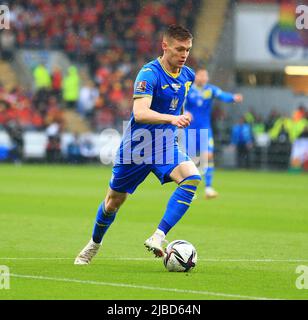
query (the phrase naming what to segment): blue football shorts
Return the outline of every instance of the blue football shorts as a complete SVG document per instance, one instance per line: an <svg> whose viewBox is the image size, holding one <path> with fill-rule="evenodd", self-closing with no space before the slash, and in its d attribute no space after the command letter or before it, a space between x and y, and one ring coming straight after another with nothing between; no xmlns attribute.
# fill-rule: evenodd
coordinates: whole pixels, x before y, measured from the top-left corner
<svg viewBox="0 0 308 320"><path fill-rule="evenodd" d="M191 161L191 159L184 153L178 149L177 143L174 147L174 160L172 163L154 164L156 163L148 164L126 164L116 163L112 170L112 176L109 185L112 190L123 193L128 193L132 194L136 189L145 179L152 171L162 184L173 181L170 177L171 172L181 163L187 161Z"/></svg>

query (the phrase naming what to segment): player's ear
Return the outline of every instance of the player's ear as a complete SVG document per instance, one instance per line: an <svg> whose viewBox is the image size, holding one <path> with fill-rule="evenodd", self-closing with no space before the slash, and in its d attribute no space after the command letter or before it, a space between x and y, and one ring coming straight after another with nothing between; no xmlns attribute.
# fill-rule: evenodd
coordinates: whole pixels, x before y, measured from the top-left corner
<svg viewBox="0 0 308 320"><path fill-rule="evenodd" d="M162 48L164 52L168 47L168 44L166 40L167 39L163 39L162 44Z"/></svg>
<svg viewBox="0 0 308 320"><path fill-rule="evenodd" d="M171 41L169 37L165 36L164 36L162 40L162 48L164 51L167 50L170 45L170 41Z"/></svg>

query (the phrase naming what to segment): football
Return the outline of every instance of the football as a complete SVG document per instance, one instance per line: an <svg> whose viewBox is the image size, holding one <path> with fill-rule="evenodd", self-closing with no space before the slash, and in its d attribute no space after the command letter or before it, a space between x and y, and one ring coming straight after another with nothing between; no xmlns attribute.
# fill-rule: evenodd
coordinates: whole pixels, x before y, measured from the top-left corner
<svg viewBox="0 0 308 320"><path fill-rule="evenodd" d="M164 264L167 270L171 272L188 272L196 266L197 260L197 252L195 248L192 244L185 240L175 240L168 244L166 250L166 254L164 258Z"/></svg>

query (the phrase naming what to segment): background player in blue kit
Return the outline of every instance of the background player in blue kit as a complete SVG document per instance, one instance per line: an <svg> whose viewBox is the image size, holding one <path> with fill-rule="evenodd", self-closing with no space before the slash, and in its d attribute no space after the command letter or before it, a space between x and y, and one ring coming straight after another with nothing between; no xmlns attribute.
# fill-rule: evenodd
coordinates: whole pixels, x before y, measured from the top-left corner
<svg viewBox="0 0 308 320"><path fill-rule="evenodd" d="M140 71L135 82L133 111L127 128L118 151L110 182L110 186L105 199L98 209L91 240L75 259L75 264L89 264L100 248L104 235L114 220L117 212L126 199L128 195L133 193L138 186L147 176L152 171L162 183L173 181L178 185L169 201L165 212L154 234L144 242L145 246L157 256L164 256L163 243L166 235L173 226L178 222L188 209L201 179L198 169L190 158L179 150L176 140L176 128L186 128L190 123L192 117L188 114L181 114L186 96L195 77L194 72L184 65L192 46L192 36L188 30L180 26L172 25L165 32L162 43L163 56L145 65Z"/></svg>
<svg viewBox="0 0 308 320"><path fill-rule="evenodd" d="M211 116L213 101L216 98L223 102L230 103L234 102L239 103L243 101L243 96L240 94L234 94L222 91L220 88L208 83L209 78L207 70L201 68L196 71L195 81L188 94L185 106L185 111L189 112L192 116L192 120L190 126L185 129L187 137L189 129L196 129L196 145L194 149L191 149L192 145L186 147L187 153L191 156L200 155L193 160L197 161L199 157L201 167L204 171L204 179L206 187L205 190L205 196L210 199L217 197L218 193L214 189L212 185L214 169L214 143L211 122ZM203 136L200 132L201 129L207 129L208 137L208 141L204 141Z"/></svg>

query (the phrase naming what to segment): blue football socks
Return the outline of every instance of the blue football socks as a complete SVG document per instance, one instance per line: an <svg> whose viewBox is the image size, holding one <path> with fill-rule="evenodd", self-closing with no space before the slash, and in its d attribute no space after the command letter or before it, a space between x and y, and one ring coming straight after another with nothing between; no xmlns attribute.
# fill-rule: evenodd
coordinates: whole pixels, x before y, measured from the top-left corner
<svg viewBox="0 0 308 320"><path fill-rule="evenodd" d="M206 187L211 187L212 185L214 170L214 162L210 160L208 163L208 167L206 169L205 167L204 178Z"/></svg>
<svg viewBox="0 0 308 320"><path fill-rule="evenodd" d="M113 222L116 216L117 211L111 213L107 212L106 213L104 201L99 207L97 213L96 219L92 235L92 238L95 243L101 243L102 240L104 235L110 226Z"/></svg>
<svg viewBox="0 0 308 320"><path fill-rule="evenodd" d="M168 203L166 211L157 229L163 231L166 235L172 227L178 222L188 209L191 203L201 178L199 175L194 175L185 179L181 182L176 190L171 197Z"/></svg>

